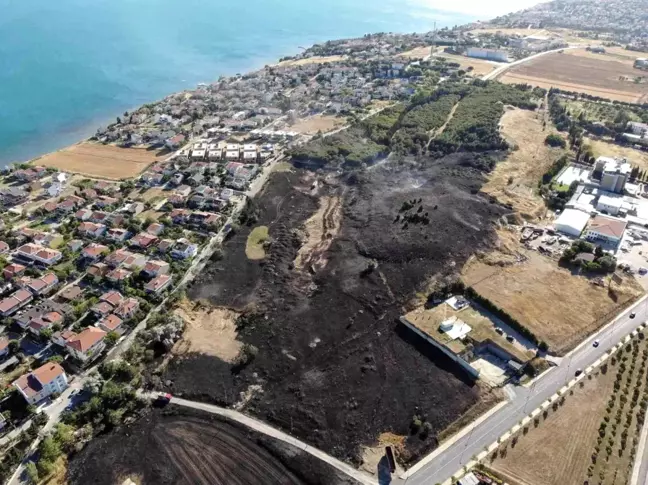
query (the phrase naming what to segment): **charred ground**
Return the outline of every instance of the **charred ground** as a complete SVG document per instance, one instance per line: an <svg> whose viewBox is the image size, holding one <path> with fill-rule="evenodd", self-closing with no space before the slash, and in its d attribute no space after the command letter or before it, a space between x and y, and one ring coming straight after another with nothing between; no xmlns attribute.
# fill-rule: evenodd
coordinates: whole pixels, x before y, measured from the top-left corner
<svg viewBox="0 0 648 485"><path fill-rule="evenodd" d="M455 273L475 251L487 249L494 244L493 222L507 211L477 194L486 179L480 168L491 165L470 154L456 154L440 158L397 163L387 162L364 171L318 177L319 182L313 190L314 174L298 170L274 175L252 209L258 220L240 230L225 246L223 260L212 263L190 289L190 298L245 311L238 325L239 339L259 349L254 359L246 365L233 366L215 358L193 355L173 360L156 384L166 383L173 392L230 405L240 401L242 393L254 385L262 388L247 403L246 410L338 457L358 462L360 444L372 445L383 431L409 436L413 415L421 415L431 428L429 432L409 437L403 459L409 461L435 445L437 434L479 400L482 391L445 358L421 347L396 321L403 309L433 279ZM318 263L296 270L293 262L306 238L303 225L318 209L320 198L341 197L342 205L339 231L324 254L317 255ZM270 243L263 261L249 261L244 253L248 233L257 225L269 226Z"/></svg>
<svg viewBox="0 0 648 485"><path fill-rule="evenodd" d="M212 415L198 411L171 406L165 411L156 410L135 423L94 440L70 461L68 483L79 484L113 485L129 478L138 483L162 485L168 484L241 485L253 484L266 485L355 485L355 481L343 476L330 466L291 446L263 435L221 420Z"/></svg>

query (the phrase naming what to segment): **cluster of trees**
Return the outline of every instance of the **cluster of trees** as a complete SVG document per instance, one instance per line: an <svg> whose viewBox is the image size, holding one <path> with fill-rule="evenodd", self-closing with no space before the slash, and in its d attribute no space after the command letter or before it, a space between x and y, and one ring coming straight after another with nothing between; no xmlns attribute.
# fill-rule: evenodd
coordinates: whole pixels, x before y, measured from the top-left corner
<svg viewBox="0 0 648 485"><path fill-rule="evenodd" d="M0 480L6 482L12 474L35 438L37 437L40 427L45 424L41 418L37 417L32 423L31 426L21 433L11 447L8 447L0 459ZM46 423L47 418L43 414Z"/></svg>
<svg viewBox="0 0 648 485"><path fill-rule="evenodd" d="M560 210L562 211L575 192L578 186L578 181L573 181L567 190L553 190L550 185L542 185L540 188L540 194L545 200L547 206L555 211Z"/></svg>
<svg viewBox="0 0 648 485"><path fill-rule="evenodd" d="M546 144L552 147L556 147L565 148L566 146L566 142L562 136L555 134L549 134L545 139L545 144Z"/></svg>
<svg viewBox="0 0 648 485"><path fill-rule="evenodd" d="M564 155L557 159L546 172L542 175L542 184L550 184L555 176L568 164L569 160L568 155Z"/></svg>
<svg viewBox="0 0 648 485"><path fill-rule="evenodd" d="M617 262L614 256L606 254L601 247L585 241L577 240L568 248L564 251L560 259L560 263L567 266L581 267L584 271L596 273L607 273L614 272L616 268ZM594 260L592 261L576 258L580 254L593 254Z"/></svg>
<svg viewBox="0 0 648 485"><path fill-rule="evenodd" d="M466 96L459 105L444 131L430 143L430 151L445 154L460 151L476 151L503 150L509 147L499 134L499 123L504 111L504 105L508 104L524 109L534 109L538 106L533 100L534 92L526 86L516 86L487 81L475 80L472 85L471 93Z"/></svg>
<svg viewBox="0 0 648 485"><path fill-rule="evenodd" d="M33 484L38 483L50 475L54 471L56 462L64 454L72 452L75 448L76 439L73 427L63 423L59 423L56 427L52 435L46 437L38 444L37 453L38 458L36 462L29 462L26 467L28 477Z"/></svg>

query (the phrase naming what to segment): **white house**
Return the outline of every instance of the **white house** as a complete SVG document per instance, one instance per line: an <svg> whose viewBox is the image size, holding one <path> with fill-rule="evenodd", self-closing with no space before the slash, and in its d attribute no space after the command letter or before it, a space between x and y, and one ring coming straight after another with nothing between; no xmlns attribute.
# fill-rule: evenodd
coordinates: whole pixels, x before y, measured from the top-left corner
<svg viewBox="0 0 648 485"><path fill-rule="evenodd" d="M68 386L67 377L62 367L56 363L48 363L29 373L22 376L12 383L18 390L29 404L34 404L48 397L54 393L62 393Z"/></svg>
<svg viewBox="0 0 648 485"><path fill-rule="evenodd" d="M186 259L190 258L195 257L198 251L198 246L192 243L188 240L184 238L180 238L173 247L171 253L172 257L180 259Z"/></svg>
<svg viewBox="0 0 648 485"><path fill-rule="evenodd" d="M17 254L26 259L43 263L43 264L48 265L56 264L62 257L62 253L56 250L37 245L38 244L29 243L19 247L16 251Z"/></svg>

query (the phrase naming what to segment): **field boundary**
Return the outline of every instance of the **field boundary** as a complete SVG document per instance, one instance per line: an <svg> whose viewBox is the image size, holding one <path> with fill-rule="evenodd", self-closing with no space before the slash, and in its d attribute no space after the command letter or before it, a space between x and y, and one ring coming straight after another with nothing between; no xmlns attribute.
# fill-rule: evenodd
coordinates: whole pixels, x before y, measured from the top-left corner
<svg viewBox="0 0 648 485"><path fill-rule="evenodd" d="M182 399L177 397L173 397L171 403L175 405L186 407L203 411L220 416L243 425L261 433L289 444L327 463L346 475L364 485L377 485L377 481L366 475L362 472L342 462L318 449L311 446L263 422L245 415L239 412L214 405ZM157 399L157 393L148 393L139 391L138 395L151 399Z"/></svg>
<svg viewBox="0 0 648 485"><path fill-rule="evenodd" d="M584 379L619 351L626 344L638 335L640 329L646 328L648 322L643 322L610 349L592 364L585 369L581 374L572 379L520 421L503 434L483 451L476 455L475 459L468 462L463 468L440 485L452 485L485 459L502 445L510 439L524 427L543 412L547 410L573 387Z"/></svg>

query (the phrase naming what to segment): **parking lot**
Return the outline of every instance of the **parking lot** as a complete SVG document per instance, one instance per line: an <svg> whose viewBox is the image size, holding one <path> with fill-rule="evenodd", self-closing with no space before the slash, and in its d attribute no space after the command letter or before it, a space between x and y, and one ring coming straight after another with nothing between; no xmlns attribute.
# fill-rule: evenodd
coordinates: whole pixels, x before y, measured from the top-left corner
<svg viewBox="0 0 648 485"><path fill-rule="evenodd" d="M619 264L629 265L630 269L637 280L645 290L648 290L648 240L642 238L642 233L631 228L627 230L616 256Z"/></svg>

